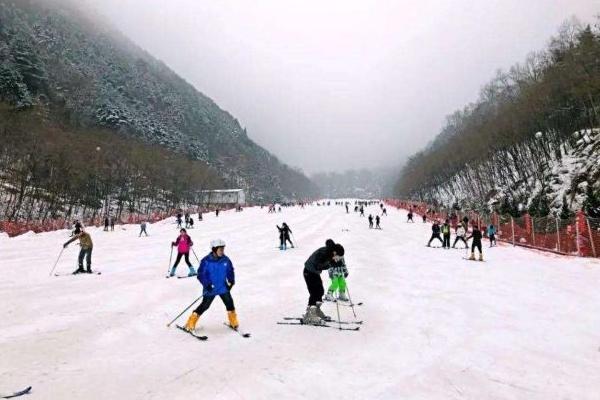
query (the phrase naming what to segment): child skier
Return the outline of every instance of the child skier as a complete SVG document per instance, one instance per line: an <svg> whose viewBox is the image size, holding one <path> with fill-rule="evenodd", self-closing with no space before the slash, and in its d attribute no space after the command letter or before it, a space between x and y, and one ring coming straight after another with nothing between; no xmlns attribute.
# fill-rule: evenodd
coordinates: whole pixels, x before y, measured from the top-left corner
<svg viewBox="0 0 600 400"><path fill-rule="evenodd" d="M177 246L178 254L175 263L171 269L169 277L173 277L175 275L176 269L182 257L185 257L185 261L188 266L189 270L188 276L196 275L196 272L189 260L189 253L193 243L191 239L187 234L186 229L182 228L178 237L172 244L173 247Z"/></svg>
<svg viewBox="0 0 600 400"><path fill-rule="evenodd" d="M69 240L63 244L63 248L65 248L71 243L76 240L79 240L80 248L78 259L78 269L73 272L73 274L86 273L92 273L91 266L91 258L93 247L93 243L90 235L82 229L82 231L74 236ZM86 259L87 267L84 271L83 265L84 257Z"/></svg>
<svg viewBox="0 0 600 400"><path fill-rule="evenodd" d="M490 243L490 248L496 245L497 245L495 234L496 234L496 229L493 224L490 224L487 229L487 233Z"/></svg>
<svg viewBox="0 0 600 400"><path fill-rule="evenodd" d="M331 281L328 291L323 300L330 301L336 301L335 294L336 290L338 291L338 295L337 300L344 301L348 301L348 297L346 297L346 283L345 278L347 278L349 274L343 258L342 256L339 263L332 267L328 270Z"/></svg>
<svg viewBox="0 0 600 400"><path fill-rule="evenodd" d="M203 288L203 299L201 303L190 316L185 325L184 329L191 332L194 331L199 318L204 312L208 310L216 296L220 297L226 308L230 327L236 330L239 325L236 313L233 299L230 292L235 283L235 278L234 269L231 261L228 257L224 255L225 243L222 239L211 240L211 252L201 260L200 266L198 272L198 278Z"/></svg>
<svg viewBox="0 0 600 400"><path fill-rule="evenodd" d="M146 221L142 220L140 224L140 231L139 236L140 238L143 232L146 236L148 236L147 232L146 231L146 225L147 227Z"/></svg>
<svg viewBox="0 0 600 400"><path fill-rule="evenodd" d="M376 226L375 224L375 229L381 229L380 224L380 217L378 214L375 218Z"/></svg>
<svg viewBox="0 0 600 400"><path fill-rule="evenodd" d="M332 239L328 239L325 244L325 247L322 247L313 252L304 265L303 275L309 294L308 306L303 317L303 323L316 325L320 324L329 319L320 308L322 304L322 297L324 293L323 284L320 275L322 271L338 265L345 252L343 246L335 243Z"/></svg>
<svg viewBox="0 0 600 400"><path fill-rule="evenodd" d="M471 255L469 259L470 260L475 260L474 250L477 248L479 252L479 261L483 261L482 246L481 240L482 238L482 234L480 228L474 224L473 229L471 234L467 239L467 241L472 238L473 240L471 248Z"/></svg>
<svg viewBox="0 0 600 400"><path fill-rule="evenodd" d="M465 244L465 248L469 248L465 238L466 232L464 225L461 223L459 224L458 224L455 231L456 235L456 237L454 243L452 247L455 248L456 244L460 240Z"/></svg>
<svg viewBox="0 0 600 400"><path fill-rule="evenodd" d="M427 245L427 247L430 247L431 243L434 240L432 239L437 239L444 244L444 243L441 237L440 236L440 227L438 221L434 221L433 225L432 226L432 234L430 239Z"/></svg>
<svg viewBox="0 0 600 400"><path fill-rule="evenodd" d="M373 218L371 214L369 214L368 219L369 224L369 228L372 229L373 227Z"/></svg>
<svg viewBox="0 0 600 400"><path fill-rule="evenodd" d="M413 219L413 214L412 210L408 212L407 219L407 223L410 222L414 222Z"/></svg>
<svg viewBox="0 0 600 400"><path fill-rule="evenodd" d="M448 219L446 219L444 224L441 229L443 236L443 247L444 249L448 249L450 248L451 230Z"/></svg>

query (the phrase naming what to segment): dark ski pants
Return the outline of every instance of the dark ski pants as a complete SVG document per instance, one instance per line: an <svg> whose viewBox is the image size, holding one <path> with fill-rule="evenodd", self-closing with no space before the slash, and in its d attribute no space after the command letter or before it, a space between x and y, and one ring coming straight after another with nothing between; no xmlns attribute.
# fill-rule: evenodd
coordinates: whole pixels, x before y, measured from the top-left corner
<svg viewBox="0 0 600 400"><path fill-rule="evenodd" d="M146 228L144 227L142 227L140 231L139 237L140 235L140 238L143 232L147 237L148 235L146 231Z"/></svg>
<svg viewBox="0 0 600 400"><path fill-rule="evenodd" d="M184 257L185 255L185 261L189 268L190 267L191 269L192 265L189 260L189 252L185 253L178 253L175 263L173 266L173 269L175 269L178 265L183 255Z"/></svg>
<svg viewBox="0 0 600 400"><path fill-rule="evenodd" d="M444 242L441 238L439 234L432 234L432 235L428 243L428 246L430 246L431 242L435 239L437 239L444 244Z"/></svg>
<svg viewBox="0 0 600 400"><path fill-rule="evenodd" d="M491 234L489 237L490 242L490 246L491 248L494 244L498 244L496 242L495 234Z"/></svg>
<svg viewBox="0 0 600 400"><path fill-rule="evenodd" d="M80 251L78 258L78 266L80 270L83 270L83 266L84 258L85 258L88 270L91 270L91 262L92 248L87 249L81 248Z"/></svg>
<svg viewBox="0 0 600 400"><path fill-rule="evenodd" d="M303 273L304 279L306 283L309 294L309 298L308 305L313 306L317 304L317 302L321 302L325 291L323 285L320 275L315 273L310 272L305 269Z"/></svg>
<svg viewBox="0 0 600 400"><path fill-rule="evenodd" d="M450 234L444 234L443 237L443 247L446 248L450 248L450 238L451 240Z"/></svg>
<svg viewBox="0 0 600 400"><path fill-rule="evenodd" d="M285 239L284 244L287 244L288 241L293 248L294 246L289 236L286 236Z"/></svg>
<svg viewBox="0 0 600 400"><path fill-rule="evenodd" d="M462 236L456 236L454 243L452 247L454 248L459 240L460 240L465 244L465 248L468 248L468 245L464 237Z"/></svg>
<svg viewBox="0 0 600 400"><path fill-rule="evenodd" d="M472 244L471 249L471 250L473 254L476 248L477 248L479 252L479 254L482 254L482 245L481 241L476 241L474 240Z"/></svg>
<svg viewBox="0 0 600 400"><path fill-rule="evenodd" d="M208 310L216 296L204 296L202 301L200 305L196 308L194 312L199 315L201 315ZM219 296L225 305L227 311L235 311L234 302L230 292L229 292L219 295Z"/></svg>

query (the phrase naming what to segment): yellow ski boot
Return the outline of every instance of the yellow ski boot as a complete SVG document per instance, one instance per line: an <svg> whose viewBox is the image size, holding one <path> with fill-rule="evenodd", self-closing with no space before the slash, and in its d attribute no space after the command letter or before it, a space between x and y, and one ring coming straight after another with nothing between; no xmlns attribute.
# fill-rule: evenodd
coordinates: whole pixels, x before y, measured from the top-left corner
<svg viewBox="0 0 600 400"><path fill-rule="evenodd" d="M194 312L193 312L188 319L184 327L185 331L191 332L195 330L196 324L200 316L200 315Z"/></svg>
<svg viewBox="0 0 600 400"><path fill-rule="evenodd" d="M237 329L239 325L237 318L237 316L235 310L231 311L228 311L228 317L229 323L232 328L237 330Z"/></svg>

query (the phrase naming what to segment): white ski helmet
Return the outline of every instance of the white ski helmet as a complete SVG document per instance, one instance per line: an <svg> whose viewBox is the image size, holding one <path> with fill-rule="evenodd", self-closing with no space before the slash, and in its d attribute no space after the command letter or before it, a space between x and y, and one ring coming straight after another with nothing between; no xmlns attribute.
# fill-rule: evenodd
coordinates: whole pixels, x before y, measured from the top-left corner
<svg viewBox="0 0 600 400"><path fill-rule="evenodd" d="M212 240L210 244L212 249L219 247L225 247L226 245L224 241L220 239L214 239L216 240Z"/></svg>

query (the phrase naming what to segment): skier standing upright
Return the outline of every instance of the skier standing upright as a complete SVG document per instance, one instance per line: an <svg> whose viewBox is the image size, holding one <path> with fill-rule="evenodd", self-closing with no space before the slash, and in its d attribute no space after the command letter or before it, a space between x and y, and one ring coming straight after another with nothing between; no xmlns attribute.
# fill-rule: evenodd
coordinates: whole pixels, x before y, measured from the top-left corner
<svg viewBox="0 0 600 400"><path fill-rule="evenodd" d="M196 275L196 272L189 260L189 253L193 244L192 240L187 234L186 230L183 227L180 231L180 234L174 242L172 242L172 247L177 247L178 253L176 260L170 272L169 277L171 277L175 275L177 267L182 257L184 257L185 261L188 266L189 270L188 276Z"/></svg>
<svg viewBox="0 0 600 400"><path fill-rule="evenodd" d="M443 236L443 247L446 249L450 249L451 229L448 218L446 220L441 229Z"/></svg>
<svg viewBox="0 0 600 400"><path fill-rule="evenodd" d="M235 283L235 275L233 266L231 260L224 254L225 248L225 242L219 238L210 242L211 252L201 260L197 278L200 282L203 288L203 299L201 303L190 316L187 321L184 329L190 332L194 330L201 315L208 310L216 296L220 297L226 308L230 327L236 330L239 325L233 299L231 295L231 290Z"/></svg>
<svg viewBox="0 0 600 400"><path fill-rule="evenodd" d="M427 245L427 247L430 247L431 243L434 239L438 239L443 245L444 243L441 237L440 236L440 227L438 221L434 221L433 225L432 226L432 234L430 239Z"/></svg>
<svg viewBox="0 0 600 400"><path fill-rule="evenodd" d="M276 226L279 232L280 246L280 250L286 250L286 247L288 240L293 248L294 247L290 237L291 230L288 225L284 222L280 228L277 224Z"/></svg>
<svg viewBox="0 0 600 400"><path fill-rule="evenodd" d="M345 293L346 291L346 283L345 279L347 278L349 274L345 262L343 256L338 263L337 263L328 270L331 281L328 291L323 300L330 301L336 301L335 292L338 291L338 295L337 300L344 301L348 301L348 298Z"/></svg>
<svg viewBox="0 0 600 400"><path fill-rule="evenodd" d="M471 248L471 253L470 260L475 260L475 249L478 249L479 253L479 261L483 261L482 244L481 240L482 238L482 234L480 229L474 222L471 235L467 239L467 241L472 238L473 240Z"/></svg>
<svg viewBox="0 0 600 400"><path fill-rule="evenodd" d="M147 237L148 235L146 229L147 225L145 220L142 220L140 224L140 231L139 236L140 238L143 232Z"/></svg>
<svg viewBox="0 0 600 400"><path fill-rule="evenodd" d="M490 247L497 245L496 239L495 234L496 236L496 229L494 225L492 224L490 224L487 228L487 233L490 243Z"/></svg>
<svg viewBox="0 0 600 400"><path fill-rule="evenodd" d="M456 235L455 240L452 247L455 248L456 245L459 240L463 242L465 244L465 248L469 248L465 238L466 236L466 231L464 225L461 223L457 225L455 232Z"/></svg>

